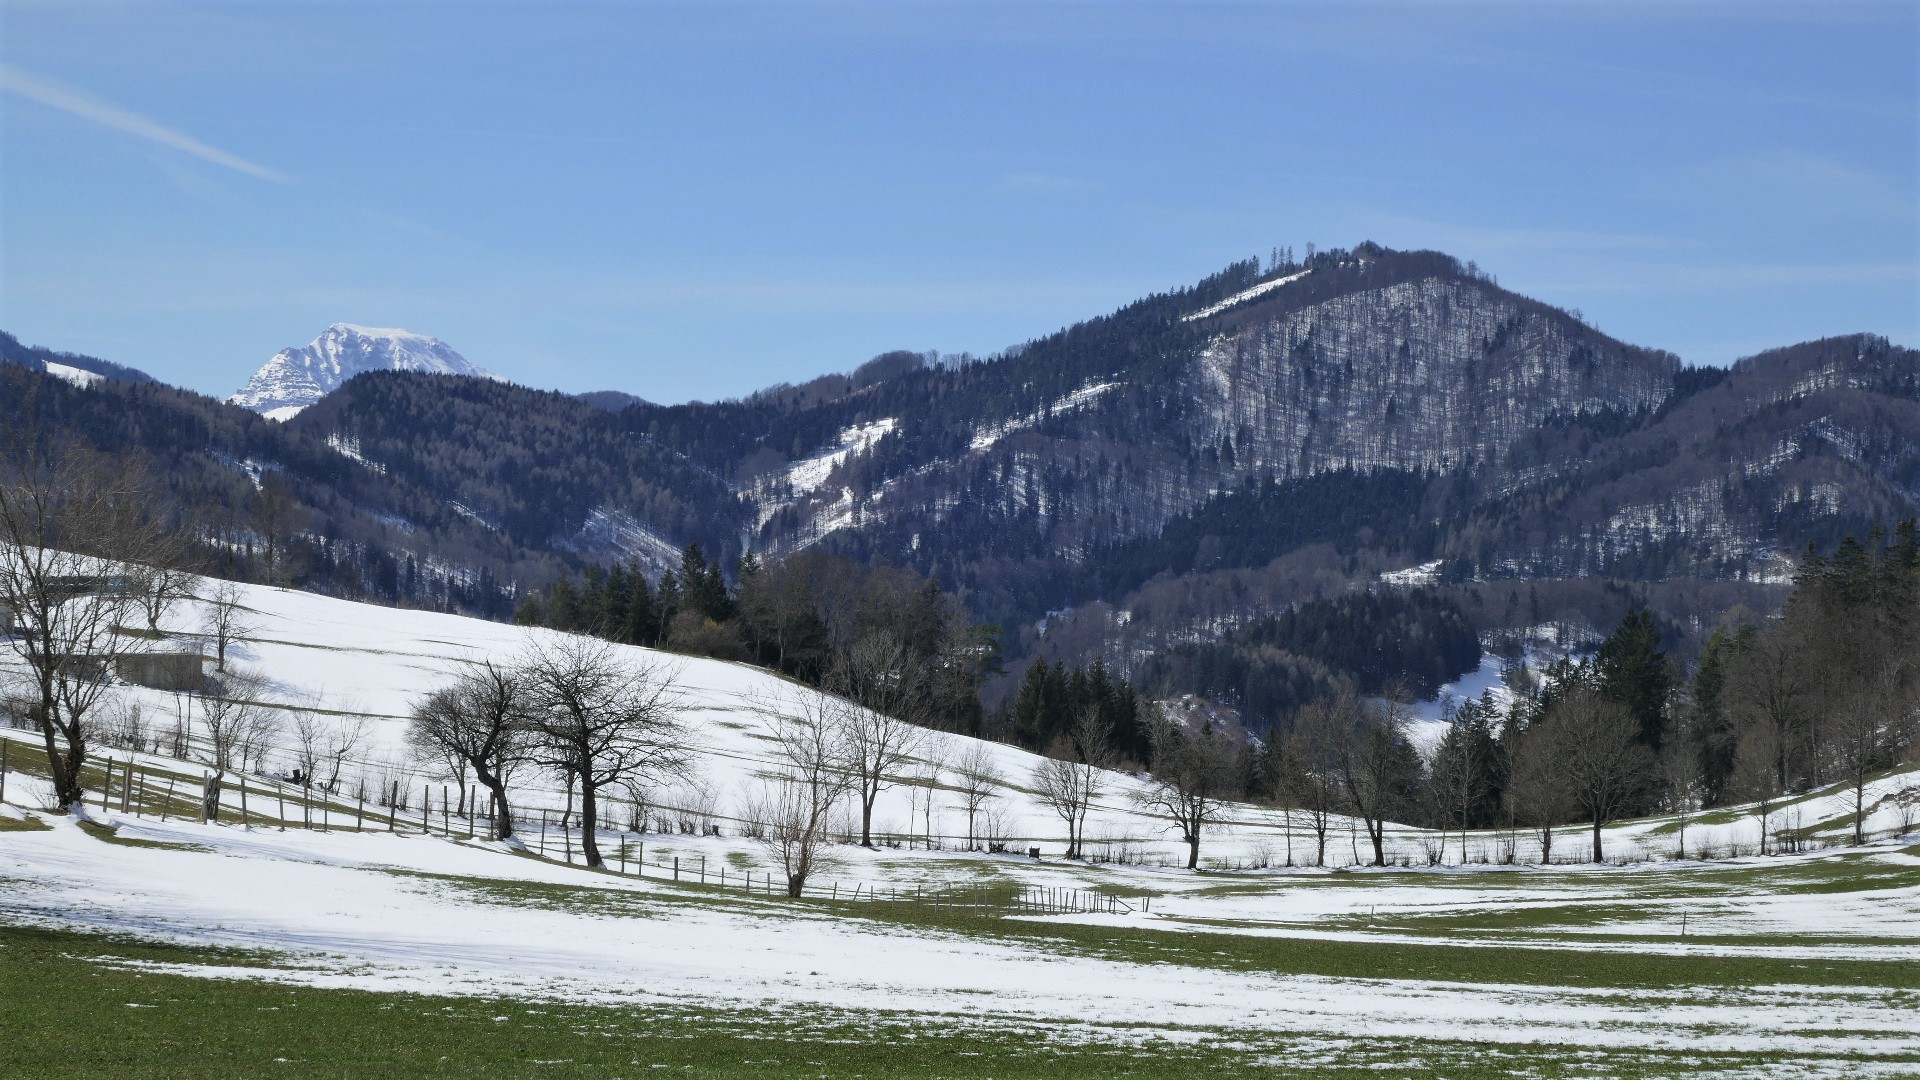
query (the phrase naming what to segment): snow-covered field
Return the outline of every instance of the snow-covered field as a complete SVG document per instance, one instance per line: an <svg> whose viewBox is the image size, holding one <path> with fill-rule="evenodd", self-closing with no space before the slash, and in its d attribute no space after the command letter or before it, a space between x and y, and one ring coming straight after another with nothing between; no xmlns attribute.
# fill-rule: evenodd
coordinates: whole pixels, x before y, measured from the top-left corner
<svg viewBox="0 0 1920 1080"><path fill-rule="evenodd" d="M964 851L965 816L942 777L966 740L931 733L921 757L882 798L876 824L903 846L837 846L809 894L861 898L796 903L744 891L741 878L773 869L765 850L730 826L772 760L765 715L801 689L744 665L673 657L700 749L700 780L654 799L703 803L722 835L608 833L606 842L645 862L644 877L586 871L550 839L545 860L499 846L420 833L208 825L91 807L87 815L140 845L107 842L66 816L43 814L51 829L0 832L0 921L273 952L270 968L175 965L192 974L434 994L708 1006L751 1003L915 1013L943 1023L1075 1023L1089 1040L1107 1033L1269 1033L1585 1048L1593 1053L1760 1053L1790 1075L1902 1074L1920 1065L1920 1010L1910 973L1920 958L1920 847L1892 840L1893 809L1876 809L1877 846L1771 857L1588 867L1425 866L1434 835L1402 828L1392 842L1414 869L1284 869L1310 852L1305 831L1273 809L1237 806L1204 849L1228 868L1198 875L1179 870L1177 837L1127 797L1143 780L1115 775L1091 825L1096 851L1134 856L1126 864L1066 862L1061 824L1023 789L1034 759L1013 747L992 748L1009 782L991 830L1019 851L1037 843L1045 859ZM418 697L470 658L514 656L529 631L463 618L371 607L275 589L246 590L255 629L239 652L282 708L364 716L371 734L345 790L401 770L404 717ZM1126 908L1099 914L1040 916L1001 910L975 928L942 924L909 899L870 899L973 884L1075 890L1121 898ZM12 763L0 816L17 820L45 802L46 786L20 769L35 749L23 732L6 732ZM1622 857L1664 850L1673 821L1629 822L1609 830L1609 850ZM1736 811L1691 827L1688 846L1739 844L1756 823ZM1799 825L1838 837L1847 806L1832 792L1793 807ZM1705 961L1741 968L1692 981L1636 975L1636 964ZM191 714L173 694L128 690L152 723ZM561 792L529 776L522 802L559 806ZM1561 968L1583 962L1620 977L1561 978ZM1359 850L1343 822L1333 845L1342 864ZM143 756L143 764L197 778L199 767ZM333 825L351 824L350 796L329 812ZM1470 856L1486 853L1497 838L1469 837ZM193 605L182 605L175 629L198 623ZM1408 949L1441 961L1398 964ZM254 816L269 802L255 787ZM1444 862L1459 862L1455 835Z"/></svg>

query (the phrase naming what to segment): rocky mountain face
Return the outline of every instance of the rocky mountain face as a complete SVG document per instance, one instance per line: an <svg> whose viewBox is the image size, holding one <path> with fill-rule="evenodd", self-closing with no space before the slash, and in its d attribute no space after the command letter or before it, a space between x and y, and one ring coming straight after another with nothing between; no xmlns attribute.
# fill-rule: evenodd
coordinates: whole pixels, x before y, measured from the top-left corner
<svg viewBox="0 0 1920 1080"><path fill-rule="evenodd" d="M277 420L287 420L357 375L374 371L398 371L491 377L490 373L470 362L439 339L398 329L377 329L336 322L305 347L282 349L253 375L245 386L227 400Z"/></svg>

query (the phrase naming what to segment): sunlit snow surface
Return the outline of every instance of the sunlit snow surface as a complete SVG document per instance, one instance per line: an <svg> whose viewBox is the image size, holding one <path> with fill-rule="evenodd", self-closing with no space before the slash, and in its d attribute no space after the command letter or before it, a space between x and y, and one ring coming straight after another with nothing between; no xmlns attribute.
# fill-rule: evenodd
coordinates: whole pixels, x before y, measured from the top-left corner
<svg viewBox="0 0 1920 1080"><path fill-rule="evenodd" d="M358 374L369 371L408 371L498 378L467 359L438 339L404 330L366 327L348 323L335 323L305 347L283 349L262 366L229 401L279 421L285 421Z"/></svg>
<svg viewBox="0 0 1920 1080"><path fill-rule="evenodd" d="M1311 271L1304 270L1253 286L1205 308L1181 317L1183 321L1195 321L1213 316L1233 307L1259 297L1290 283L1306 277Z"/></svg>
<svg viewBox="0 0 1920 1080"><path fill-rule="evenodd" d="M970 937L742 895L738 875L773 868L756 842L737 836L643 835L650 879L639 882L515 855L497 846L414 835L327 833L158 821L90 809L129 837L201 846L202 851L109 846L60 818L48 832L0 832L0 919L279 951L288 959L276 969L186 969L232 977L433 993L718 1005L768 1001L833 1008L902 1010L953 1017L1135 1025L1175 1033L1196 1028L1683 1050L1776 1050L1806 1056L1920 1051L1912 1002L1877 987L1684 987L1660 992L1290 975L1083 951L1013 938ZM1623 868L1442 867L1385 872L1289 869L1191 874L1174 866L1089 866L1060 860L1060 823L1023 792L1009 791L996 829L1044 848L1047 859L836 845L814 889L926 888L989 881L1068 889L1115 888L1135 899L1129 913L1056 917L1115 928L1128 940L1155 931L1454 946L1920 962L1920 888L1898 884L1863 892L1807 892L1766 878L1848 865L1867 873L1909 873L1920 853L1899 847L1744 861L1756 888L1715 886L1729 863L1650 863ZM372 774L398 758L408 707L465 659L513 656L528 630L443 615L369 607L305 594L249 586L245 595L256 629L238 659L273 679L272 698L369 716L375 741L357 766ZM734 813L770 764L764 712L801 690L744 665L674 657L699 746L701 779L721 816ZM1311 837L1274 810L1237 807L1205 843L1208 859L1276 864L1310 859ZM1114 776L1089 828L1098 848L1171 863L1181 850L1166 826L1129 802L1141 781ZM728 867L730 890L670 904L654 902L676 857L689 875ZM1427 934L1416 920L1533 910L1546 923ZM913 786L882 795L880 829L903 832L927 813ZM1624 856L1660 842L1662 821L1610 829L1609 850ZM1690 830L1690 844L1749 839L1752 820L1741 816ZM932 831L956 838L965 820L951 790L941 790L932 807ZM1390 850L1421 865L1435 834L1396 829ZM999 745L992 748L1012 785L1026 785L1033 757ZM1365 849L1341 819L1331 837L1330 862L1346 863ZM1838 818L1844 800L1829 794L1800 806L1806 824ZM927 759L952 761L966 740L930 735ZM8 802L44 800L45 788L14 774ZM516 895L517 882L579 885L579 894ZM173 695L139 693L151 721L171 717ZM1811 1072L1853 1076L1874 1070L1836 1057ZM551 787L520 791L524 803L561 804ZM171 624L193 626L199 613L185 604ZM1558 843L1576 850L1585 832L1573 828ZM33 745L12 732L16 756Z"/></svg>
<svg viewBox="0 0 1920 1080"><path fill-rule="evenodd" d="M95 372L47 360L44 365L46 374L51 375L82 389L88 388L106 378Z"/></svg>

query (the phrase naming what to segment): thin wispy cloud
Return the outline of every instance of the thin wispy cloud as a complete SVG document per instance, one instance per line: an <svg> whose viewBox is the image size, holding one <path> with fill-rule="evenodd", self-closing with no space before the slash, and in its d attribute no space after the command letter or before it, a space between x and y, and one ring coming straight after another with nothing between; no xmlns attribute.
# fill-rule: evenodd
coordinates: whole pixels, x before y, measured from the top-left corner
<svg viewBox="0 0 1920 1080"><path fill-rule="evenodd" d="M263 180L285 183L288 179L285 175L207 144L186 133L107 102L99 100L31 74L11 65L0 65L0 90L103 126Z"/></svg>

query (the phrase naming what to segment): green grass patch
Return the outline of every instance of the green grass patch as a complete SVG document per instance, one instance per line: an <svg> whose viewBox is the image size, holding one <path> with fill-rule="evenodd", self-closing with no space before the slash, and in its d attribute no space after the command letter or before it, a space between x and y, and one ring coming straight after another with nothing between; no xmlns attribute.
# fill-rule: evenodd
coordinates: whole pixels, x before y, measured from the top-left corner
<svg viewBox="0 0 1920 1080"><path fill-rule="evenodd" d="M29 813L19 818L0 817L0 832L18 832L49 831L51 827L37 815Z"/></svg>
<svg viewBox="0 0 1920 1080"><path fill-rule="evenodd" d="M108 940L69 932L0 926L0 1015L7 1016L7 1037L0 1040L0 1073L38 1078L227 1076L364 1077L830 1076L979 1078L1252 1076L1429 1077L1713 1076L1748 1068L1797 1064L1791 1057L1677 1051L1662 1053L1430 1040L1387 1040L1320 1034L1287 1036L1187 1028L1171 1039L1150 1028L779 1006L602 1006L303 988L265 980L209 978L157 969L154 965L263 966L271 957Z"/></svg>

